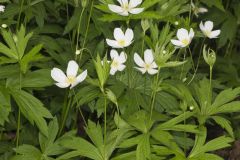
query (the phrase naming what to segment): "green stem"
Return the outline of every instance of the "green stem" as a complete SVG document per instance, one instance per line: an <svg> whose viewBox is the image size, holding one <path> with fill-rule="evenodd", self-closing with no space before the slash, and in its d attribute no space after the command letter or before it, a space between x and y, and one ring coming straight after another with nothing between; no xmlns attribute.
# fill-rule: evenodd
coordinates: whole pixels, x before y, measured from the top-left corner
<svg viewBox="0 0 240 160"><path fill-rule="evenodd" d="M20 132L21 122L21 112L19 107L18 111L18 115L17 126L16 141L16 147L20 146L19 145Z"/></svg>
<svg viewBox="0 0 240 160"><path fill-rule="evenodd" d="M185 63L184 63L181 68L180 79L182 82L183 71L185 67ZM185 61L186 57L186 52L184 52L184 56L183 61ZM186 50L185 49L185 51L186 51Z"/></svg>
<svg viewBox="0 0 240 160"><path fill-rule="evenodd" d="M71 104L71 102L72 101L68 100L68 96L69 94L67 91L66 95L64 105L62 112L62 120L59 132L58 136L59 135L60 136L62 134L66 121L70 108Z"/></svg>
<svg viewBox="0 0 240 160"><path fill-rule="evenodd" d="M209 82L210 80L209 84L210 82L209 91L209 96L208 97L210 105L209 103L210 106L211 103L211 99L212 95L211 97L212 91L212 72L213 68L214 67L210 66L210 78Z"/></svg>
<svg viewBox="0 0 240 160"><path fill-rule="evenodd" d="M87 28L85 33L84 40L82 47L83 49L85 47L88 34L90 23L92 12L93 8L94 0L92 0L90 11L90 13L88 19ZM84 50L81 50L80 55L80 61L82 57L82 51Z"/></svg>
<svg viewBox="0 0 240 160"><path fill-rule="evenodd" d="M195 71L192 78L191 79L188 83L188 85L193 81L195 77L199 67L201 57L202 53L202 51L204 44L206 38L205 37L201 45L200 52L198 57L197 64Z"/></svg>
<svg viewBox="0 0 240 160"><path fill-rule="evenodd" d="M195 73L196 70L194 62L192 53L190 48L188 46L188 49L192 63L192 66Z"/></svg>
<svg viewBox="0 0 240 160"><path fill-rule="evenodd" d="M150 118L150 122L152 120L152 116L155 103L156 96L157 92L155 89L155 87L152 93L152 100L151 105ZM158 87L159 76L160 68L158 68L158 71L156 81Z"/></svg>
<svg viewBox="0 0 240 160"><path fill-rule="evenodd" d="M82 20L82 17L85 10L85 8L83 8L80 15L79 20L78 26L77 29L77 33L76 46L76 51L78 49L79 45L80 29L81 24ZM75 56L77 56L76 54ZM76 58L75 57L75 59L76 59Z"/></svg>

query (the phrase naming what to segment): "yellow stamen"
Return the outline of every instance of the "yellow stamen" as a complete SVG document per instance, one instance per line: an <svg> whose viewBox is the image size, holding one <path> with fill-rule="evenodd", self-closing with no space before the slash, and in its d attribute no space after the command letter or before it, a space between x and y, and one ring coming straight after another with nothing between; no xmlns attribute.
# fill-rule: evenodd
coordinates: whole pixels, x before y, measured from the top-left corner
<svg viewBox="0 0 240 160"><path fill-rule="evenodd" d="M112 67L116 68L120 65L119 64L118 62L114 60L111 65Z"/></svg>
<svg viewBox="0 0 240 160"><path fill-rule="evenodd" d="M76 82L76 77L74 76L68 76L66 80L67 83L71 84L75 82Z"/></svg>
<svg viewBox="0 0 240 160"><path fill-rule="evenodd" d="M118 43L120 46L125 46L125 40L119 40Z"/></svg>
<svg viewBox="0 0 240 160"><path fill-rule="evenodd" d="M187 39L183 39L182 42L184 45L188 45L189 44L189 40Z"/></svg>

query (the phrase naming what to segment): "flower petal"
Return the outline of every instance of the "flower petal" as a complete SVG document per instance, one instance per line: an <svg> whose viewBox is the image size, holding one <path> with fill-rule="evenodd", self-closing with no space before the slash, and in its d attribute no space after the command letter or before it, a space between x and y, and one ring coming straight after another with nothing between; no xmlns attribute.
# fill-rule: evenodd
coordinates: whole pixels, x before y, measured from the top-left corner
<svg viewBox="0 0 240 160"><path fill-rule="evenodd" d="M73 61L69 61L67 69L67 74L68 78L70 76L76 77L79 67L79 66L76 62L72 60Z"/></svg>
<svg viewBox="0 0 240 160"><path fill-rule="evenodd" d="M114 31L114 38L117 40L124 40L125 38L123 31L122 32L121 28L115 28Z"/></svg>
<svg viewBox="0 0 240 160"><path fill-rule="evenodd" d="M123 8L119 6L110 4L109 3L108 7L111 11L115 13L119 13L124 12Z"/></svg>
<svg viewBox="0 0 240 160"><path fill-rule="evenodd" d="M69 87L70 84L65 82L61 83L56 83L54 84L60 88L65 88Z"/></svg>
<svg viewBox="0 0 240 160"><path fill-rule="evenodd" d="M82 82L82 81L86 79L87 75L87 70L86 70L79 75L77 77L75 82L71 84L71 85L70 89L74 87L78 84Z"/></svg>
<svg viewBox="0 0 240 160"><path fill-rule="evenodd" d="M128 28L125 33L125 38L126 46L125 47L129 46L131 44L133 40L134 34L132 29Z"/></svg>
<svg viewBox="0 0 240 160"><path fill-rule="evenodd" d="M212 31L209 37L210 38L216 38L220 35L221 31L222 30L214 30L216 31Z"/></svg>
<svg viewBox="0 0 240 160"><path fill-rule="evenodd" d="M145 74L147 70L145 68L133 67L135 68L141 72L143 74Z"/></svg>
<svg viewBox="0 0 240 160"><path fill-rule="evenodd" d="M125 65L121 64L120 64L117 69L118 71L122 71L127 67Z"/></svg>
<svg viewBox="0 0 240 160"><path fill-rule="evenodd" d="M120 15L124 16L128 16L129 14L127 10L126 10L123 12L117 13Z"/></svg>
<svg viewBox="0 0 240 160"><path fill-rule="evenodd" d="M192 28L191 27L189 34L190 39L192 40L195 34Z"/></svg>
<svg viewBox="0 0 240 160"><path fill-rule="evenodd" d="M202 20L199 26L200 30L204 32L206 30L204 25L203 24Z"/></svg>
<svg viewBox="0 0 240 160"><path fill-rule="evenodd" d="M213 27L213 22L211 21L206 21L204 27L205 25L205 29L209 31L212 31Z"/></svg>
<svg viewBox="0 0 240 160"><path fill-rule="evenodd" d="M57 68L53 68L51 71L51 77L57 82L61 83L65 82L67 78L63 71Z"/></svg>
<svg viewBox="0 0 240 160"><path fill-rule="evenodd" d="M127 54L125 52L121 52L119 58L118 56L118 60L121 64L126 62L127 58Z"/></svg>
<svg viewBox="0 0 240 160"><path fill-rule="evenodd" d="M181 47L185 46L184 45L181 41L177 40L171 40L171 43L176 46Z"/></svg>
<svg viewBox="0 0 240 160"><path fill-rule="evenodd" d="M158 70L154 69L150 69L146 71L151 75L155 75L154 74L158 73Z"/></svg>
<svg viewBox="0 0 240 160"><path fill-rule="evenodd" d="M199 9L198 7L198 12L200 13L204 13L208 12L208 9L200 7Z"/></svg>
<svg viewBox="0 0 240 160"><path fill-rule="evenodd" d="M107 44L112 47L115 48L121 48L123 47L119 45L117 41L108 39L106 39Z"/></svg>
<svg viewBox="0 0 240 160"><path fill-rule="evenodd" d="M145 49L144 55L144 59L145 63L150 64L154 61L153 53L151 49L147 49L146 51Z"/></svg>
<svg viewBox="0 0 240 160"><path fill-rule="evenodd" d="M117 71L117 69L115 68L111 68L110 70L110 74L112 75L116 75L115 74Z"/></svg>
<svg viewBox="0 0 240 160"><path fill-rule="evenodd" d="M136 53L134 55L134 62L140 67L144 67L145 65L145 63L140 56Z"/></svg>
<svg viewBox="0 0 240 160"><path fill-rule="evenodd" d="M152 69L153 68L158 68L157 64L154 62L151 64Z"/></svg>
<svg viewBox="0 0 240 160"><path fill-rule="evenodd" d="M113 61L114 59L119 57L118 52L116 50L112 49L110 52L110 56Z"/></svg>
<svg viewBox="0 0 240 160"><path fill-rule="evenodd" d="M130 0L129 5L130 8L134 8L142 3L142 0Z"/></svg>
<svg viewBox="0 0 240 160"><path fill-rule="evenodd" d="M134 9L130 9L129 12L132 14L138 14L144 11L144 8L132 8Z"/></svg>
<svg viewBox="0 0 240 160"><path fill-rule="evenodd" d="M178 29L177 33L177 37L180 41L185 39L189 39L189 34L187 30L183 28L179 29Z"/></svg>

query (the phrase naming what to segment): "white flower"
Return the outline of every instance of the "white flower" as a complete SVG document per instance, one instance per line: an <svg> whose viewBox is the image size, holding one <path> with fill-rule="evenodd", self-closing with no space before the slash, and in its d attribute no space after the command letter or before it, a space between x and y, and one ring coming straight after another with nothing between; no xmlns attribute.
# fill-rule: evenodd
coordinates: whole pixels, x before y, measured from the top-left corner
<svg viewBox="0 0 240 160"><path fill-rule="evenodd" d="M144 8L135 8L142 3L142 0L116 0L119 2L120 6L111 4L108 5L109 9L113 12L123 16L127 16L131 13L132 14L138 14L142 12L143 12Z"/></svg>
<svg viewBox="0 0 240 160"><path fill-rule="evenodd" d="M121 52L119 56L118 52L115 50L111 50L110 54L112 61L111 65L110 74L113 75L118 71L122 71L127 67L123 64L126 62L127 58L127 56L125 52Z"/></svg>
<svg viewBox="0 0 240 160"><path fill-rule="evenodd" d="M63 71L57 68L53 68L51 71L51 77L58 83L54 83L59 87L62 88L66 88L70 86L70 90L71 89L84 80L87 76L87 70L86 70L79 75L77 76L78 71L79 67L77 63L76 62L72 60L73 61L69 61L66 73L67 73L65 76L65 73Z"/></svg>
<svg viewBox="0 0 240 160"><path fill-rule="evenodd" d="M191 3L192 8L193 12L197 18L199 13L204 13L208 12L208 9L201 7L196 7L194 3Z"/></svg>
<svg viewBox="0 0 240 160"><path fill-rule="evenodd" d="M106 39L107 44L112 47L115 48L122 48L127 47L132 43L134 35L133 30L128 28L125 33L124 35L124 32L119 28L115 28L114 31L114 36L115 40Z"/></svg>
<svg viewBox="0 0 240 160"><path fill-rule="evenodd" d="M171 40L172 44L173 44L177 47L183 48L189 45L191 42L194 36L194 32L192 28L191 28L189 33L186 29L182 28L180 29L178 29L177 34L177 36L178 40Z"/></svg>
<svg viewBox="0 0 240 160"><path fill-rule="evenodd" d="M206 21L203 25L202 21L199 26L200 26L200 28L204 35L211 39L213 38L217 38L217 36L222 32L219 30L214 30L213 32L213 22L211 21Z"/></svg>
<svg viewBox="0 0 240 160"><path fill-rule="evenodd" d="M142 72L142 74L146 73L147 72L151 75L153 75L157 73L158 73L158 69L157 69L158 67L154 60L154 59L153 55L152 50L148 49L146 51L145 49L144 56L144 62L142 59L136 52L134 55L134 59L135 63L140 67L134 67L137 69Z"/></svg>
<svg viewBox="0 0 240 160"><path fill-rule="evenodd" d="M5 10L5 6L4 5L0 5L0 12L4 12Z"/></svg>

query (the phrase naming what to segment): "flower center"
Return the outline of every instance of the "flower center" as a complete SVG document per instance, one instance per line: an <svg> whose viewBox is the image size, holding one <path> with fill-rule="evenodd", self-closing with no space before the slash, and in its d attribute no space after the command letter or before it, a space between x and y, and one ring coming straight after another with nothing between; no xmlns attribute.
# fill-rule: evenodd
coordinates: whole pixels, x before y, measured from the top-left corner
<svg viewBox="0 0 240 160"><path fill-rule="evenodd" d="M184 45L188 45L189 44L189 40L187 39L183 39L182 42Z"/></svg>
<svg viewBox="0 0 240 160"><path fill-rule="evenodd" d="M204 31L205 35L209 37L211 35L211 31L205 31L205 33Z"/></svg>
<svg viewBox="0 0 240 160"><path fill-rule="evenodd" d="M111 65L112 67L117 68L119 66L119 62L114 60L113 61Z"/></svg>
<svg viewBox="0 0 240 160"><path fill-rule="evenodd" d="M145 64L145 66L146 70L152 69L151 68L151 64Z"/></svg>
<svg viewBox="0 0 240 160"><path fill-rule="evenodd" d="M125 40L119 40L118 43L120 46L125 46Z"/></svg>
<svg viewBox="0 0 240 160"><path fill-rule="evenodd" d="M74 83L76 81L76 77L74 76L68 76L66 82L70 84Z"/></svg>
<svg viewBox="0 0 240 160"><path fill-rule="evenodd" d="M129 4L128 3L124 3L122 7L124 9L122 10L129 11Z"/></svg>

